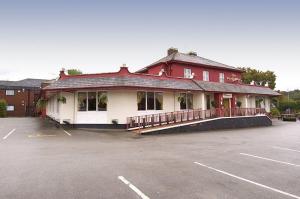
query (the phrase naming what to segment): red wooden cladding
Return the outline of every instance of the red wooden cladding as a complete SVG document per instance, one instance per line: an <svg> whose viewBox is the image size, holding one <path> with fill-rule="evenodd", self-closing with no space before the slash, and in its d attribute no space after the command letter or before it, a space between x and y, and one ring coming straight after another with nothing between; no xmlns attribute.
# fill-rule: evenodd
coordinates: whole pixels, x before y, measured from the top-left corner
<svg viewBox="0 0 300 199"><path fill-rule="evenodd" d="M147 73L149 74L158 75L162 68L167 74L168 75L174 77L184 77L184 69L187 68L191 69L191 72L194 73L194 79L203 81L203 71L208 71L209 73L209 81L215 82L219 82L220 81L219 77L220 73L224 73L224 82L227 83L231 83L235 82L232 80L237 79L241 79L241 72L235 71L228 69L216 68L210 67L203 65L192 65L181 63L170 63L167 65L162 63L152 67L148 69Z"/></svg>

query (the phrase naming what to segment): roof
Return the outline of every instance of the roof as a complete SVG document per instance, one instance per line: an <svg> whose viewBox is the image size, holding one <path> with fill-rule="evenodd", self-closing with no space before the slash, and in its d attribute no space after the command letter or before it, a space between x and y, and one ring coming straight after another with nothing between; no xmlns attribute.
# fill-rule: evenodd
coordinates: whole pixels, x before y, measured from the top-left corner
<svg viewBox="0 0 300 199"><path fill-rule="evenodd" d="M211 92L217 92L234 93L238 93L255 94L264 95L279 96L280 94L271 89L267 87L260 86L256 86L243 84L238 84L224 83L214 82L202 81L194 80L194 82L198 84L203 90Z"/></svg>
<svg viewBox="0 0 300 199"><path fill-rule="evenodd" d="M128 75L124 76L117 76L109 77L105 76L99 77L93 77L89 78L85 77L78 77L74 78L60 79L56 81L43 89L48 90L66 89L83 88L96 88L125 87L148 88L155 89L161 89L184 90L190 90L201 91L202 89L194 83L192 81L186 80L183 81L181 80L170 78L157 77L153 77L145 75Z"/></svg>
<svg viewBox="0 0 300 199"><path fill-rule="evenodd" d="M5 89L23 88L33 88L39 89L41 87L41 83L48 80L40 79L34 79L29 78L25 79L17 81L0 81L0 88Z"/></svg>
<svg viewBox="0 0 300 199"><path fill-rule="evenodd" d="M162 76L145 74L134 73L130 73L127 68L121 68L120 72L113 73L93 74L87 75L89 74L70 76L64 75L59 79L51 84L42 89L47 90L76 90L92 88L99 88L103 89L110 88L125 88L123 87L133 88L165 89L173 90L196 91L219 92L232 93L242 93L249 94L270 95L275 96L279 95L278 93L269 88L265 87L254 86L242 84L236 84L213 82L198 81L193 79L180 78L176 77L169 77L164 74Z"/></svg>
<svg viewBox="0 0 300 199"><path fill-rule="evenodd" d="M171 61L178 62L182 62L194 64L204 65L210 67L226 69L237 71L241 71L242 73L242 70L235 67L224 64L208 59L204 58L199 56L193 55L177 52L174 53L169 55L153 63L148 66L137 71L138 72L143 72L149 68L160 63L171 62Z"/></svg>

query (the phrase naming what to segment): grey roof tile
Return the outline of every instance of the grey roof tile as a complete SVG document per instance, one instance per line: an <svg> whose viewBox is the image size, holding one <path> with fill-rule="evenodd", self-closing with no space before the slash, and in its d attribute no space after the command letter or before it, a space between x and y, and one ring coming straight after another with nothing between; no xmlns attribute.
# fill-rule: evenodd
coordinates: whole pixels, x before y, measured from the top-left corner
<svg viewBox="0 0 300 199"><path fill-rule="evenodd" d="M217 92L237 93L256 94L265 95L269 95L276 96L281 95L268 87L261 87L248 85L240 84L221 83L217 82L211 82L194 80L198 85L206 91Z"/></svg>
<svg viewBox="0 0 300 199"><path fill-rule="evenodd" d="M22 88L40 88L42 82L47 81L43 79L32 79L28 78L18 81L0 81L0 88L5 89Z"/></svg>
<svg viewBox="0 0 300 199"><path fill-rule="evenodd" d="M162 63L170 61L178 61L196 64L207 65L207 66L218 67L233 70L241 71L241 70L235 67L224 64L211 60L198 56L177 52L167 56L157 61L142 69L137 71L137 72L141 72L146 70L148 68L159 63Z"/></svg>
<svg viewBox="0 0 300 199"><path fill-rule="evenodd" d="M109 87L135 87L164 89L181 90L196 90L198 91L203 90L193 82L189 80L180 80L168 78L162 78L142 76L116 76L114 77L107 77L85 78L73 78L61 79L55 82L44 88L44 89L48 90L53 89L61 89L84 88L94 88L98 87L102 88Z"/></svg>
<svg viewBox="0 0 300 199"><path fill-rule="evenodd" d="M129 76L100 77L87 78L87 77L78 78L74 78L60 79L56 81L44 88L44 89L49 90L91 88L124 87L148 88L157 89L184 90L203 91L217 92L238 93L269 95L276 96L280 94L267 87L261 87L239 84L234 84L214 82L210 82L200 81L189 79L165 78L138 75L131 75Z"/></svg>

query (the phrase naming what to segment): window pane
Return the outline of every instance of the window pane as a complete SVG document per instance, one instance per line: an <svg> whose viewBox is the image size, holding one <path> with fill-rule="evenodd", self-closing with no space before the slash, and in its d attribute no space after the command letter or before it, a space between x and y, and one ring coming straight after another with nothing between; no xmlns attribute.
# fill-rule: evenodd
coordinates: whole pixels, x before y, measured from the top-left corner
<svg viewBox="0 0 300 199"><path fill-rule="evenodd" d="M87 93L85 92L82 92L78 93L78 111L87 111Z"/></svg>
<svg viewBox="0 0 300 199"><path fill-rule="evenodd" d="M187 103L188 109L193 109L193 94L187 94Z"/></svg>
<svg viewBox="0 0 300 199"><path fill-rule="evenodd" d="M203 80L205 81L209 81L209 72L207 71L203 71Z"/></svg>
<svg viewBox="0 0 300 199"><path fill-rule="evenodd" d="M14 90L6 90L6 94L7 96L14 95Z"/></svg>
<svg viewBox="0 0 300 199"><path fill-rule="evenodd" d="M147 110L154 110L154 92L147 92Z"/></svg>
<svg viewBox="0 0 300 199"><path fill-rule="evenodd" d="M10 105L9 104L6 108L7 111L14 111L14 106Z"/></svg>
<svg viewBox="0 0 300 199"><path fill-rule="evenodd" d="M186 104L186 93L181 93L180 96L179 100L180 98L180 109L187 109Z"/></svg>
<svg viewBox="0 0 300 199"><path fill-rule="evenodd" d="M191 76L191 69L189 69L185 68L184 71L184 77L186 78L190 78Z"/></svg>
<svg viewBox="0 0 300 199"><path fill-rule="evenodd" d="M144 92L137 92L137 100L138 110L146 110L146 93Z"/></svg>
<svg viewBox="0 0 300 199"><path fill-rule="evenodd" d="M224 83L224 73L220 73L219 76L219 81L222 83Z"/></svg>
<svg viewBox="0 0 300 199"><path fill-rule="evenodd" d="M107 109L107 93L105 92L98 92L98 111L106 111Z"/></svg>
<svg viewBox="0 0 300 199"><path fill-rule="evenodd" d="M96 111L96 92L88 92L88 111Z"/></svg>
<svg viewBox="0 0 300 199"><path fill-rule="evenodd" d="M206 106L207 110L209 110L211 106L210 96L208 95L206 95Z"/></svg>
<svg viewBox="0 0 300 199"><path fill-rule="evenodd" d="M159 110L163 110L163 93L155 93L155 104L156 108L154 109Z"/></svg>

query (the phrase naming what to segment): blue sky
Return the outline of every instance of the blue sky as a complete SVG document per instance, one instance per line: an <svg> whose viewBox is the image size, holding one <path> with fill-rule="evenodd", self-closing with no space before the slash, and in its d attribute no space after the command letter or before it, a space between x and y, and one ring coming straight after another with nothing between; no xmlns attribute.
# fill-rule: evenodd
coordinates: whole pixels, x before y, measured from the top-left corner
<svg viewBox="0 0 300 199"><path fill-rule="evenodd" d="M126 63L130 71L134 71L149 64L166 55L166 50L170 47L177 47L181 52L196 51L200 56L235 66L248 66L263 70L274 70L278 76L277 89L289 89L300 88L299 68L300 64L300 1L294 0L271 1L265 0L239 1L235 0L219 1L156 1L131 0L115 1L68 0L4 1L0 0L0 79L15 80L28 77L39 78L55 78L62 67L67 68L78 68L87 73L117 71L122 64Z"/></svg>

